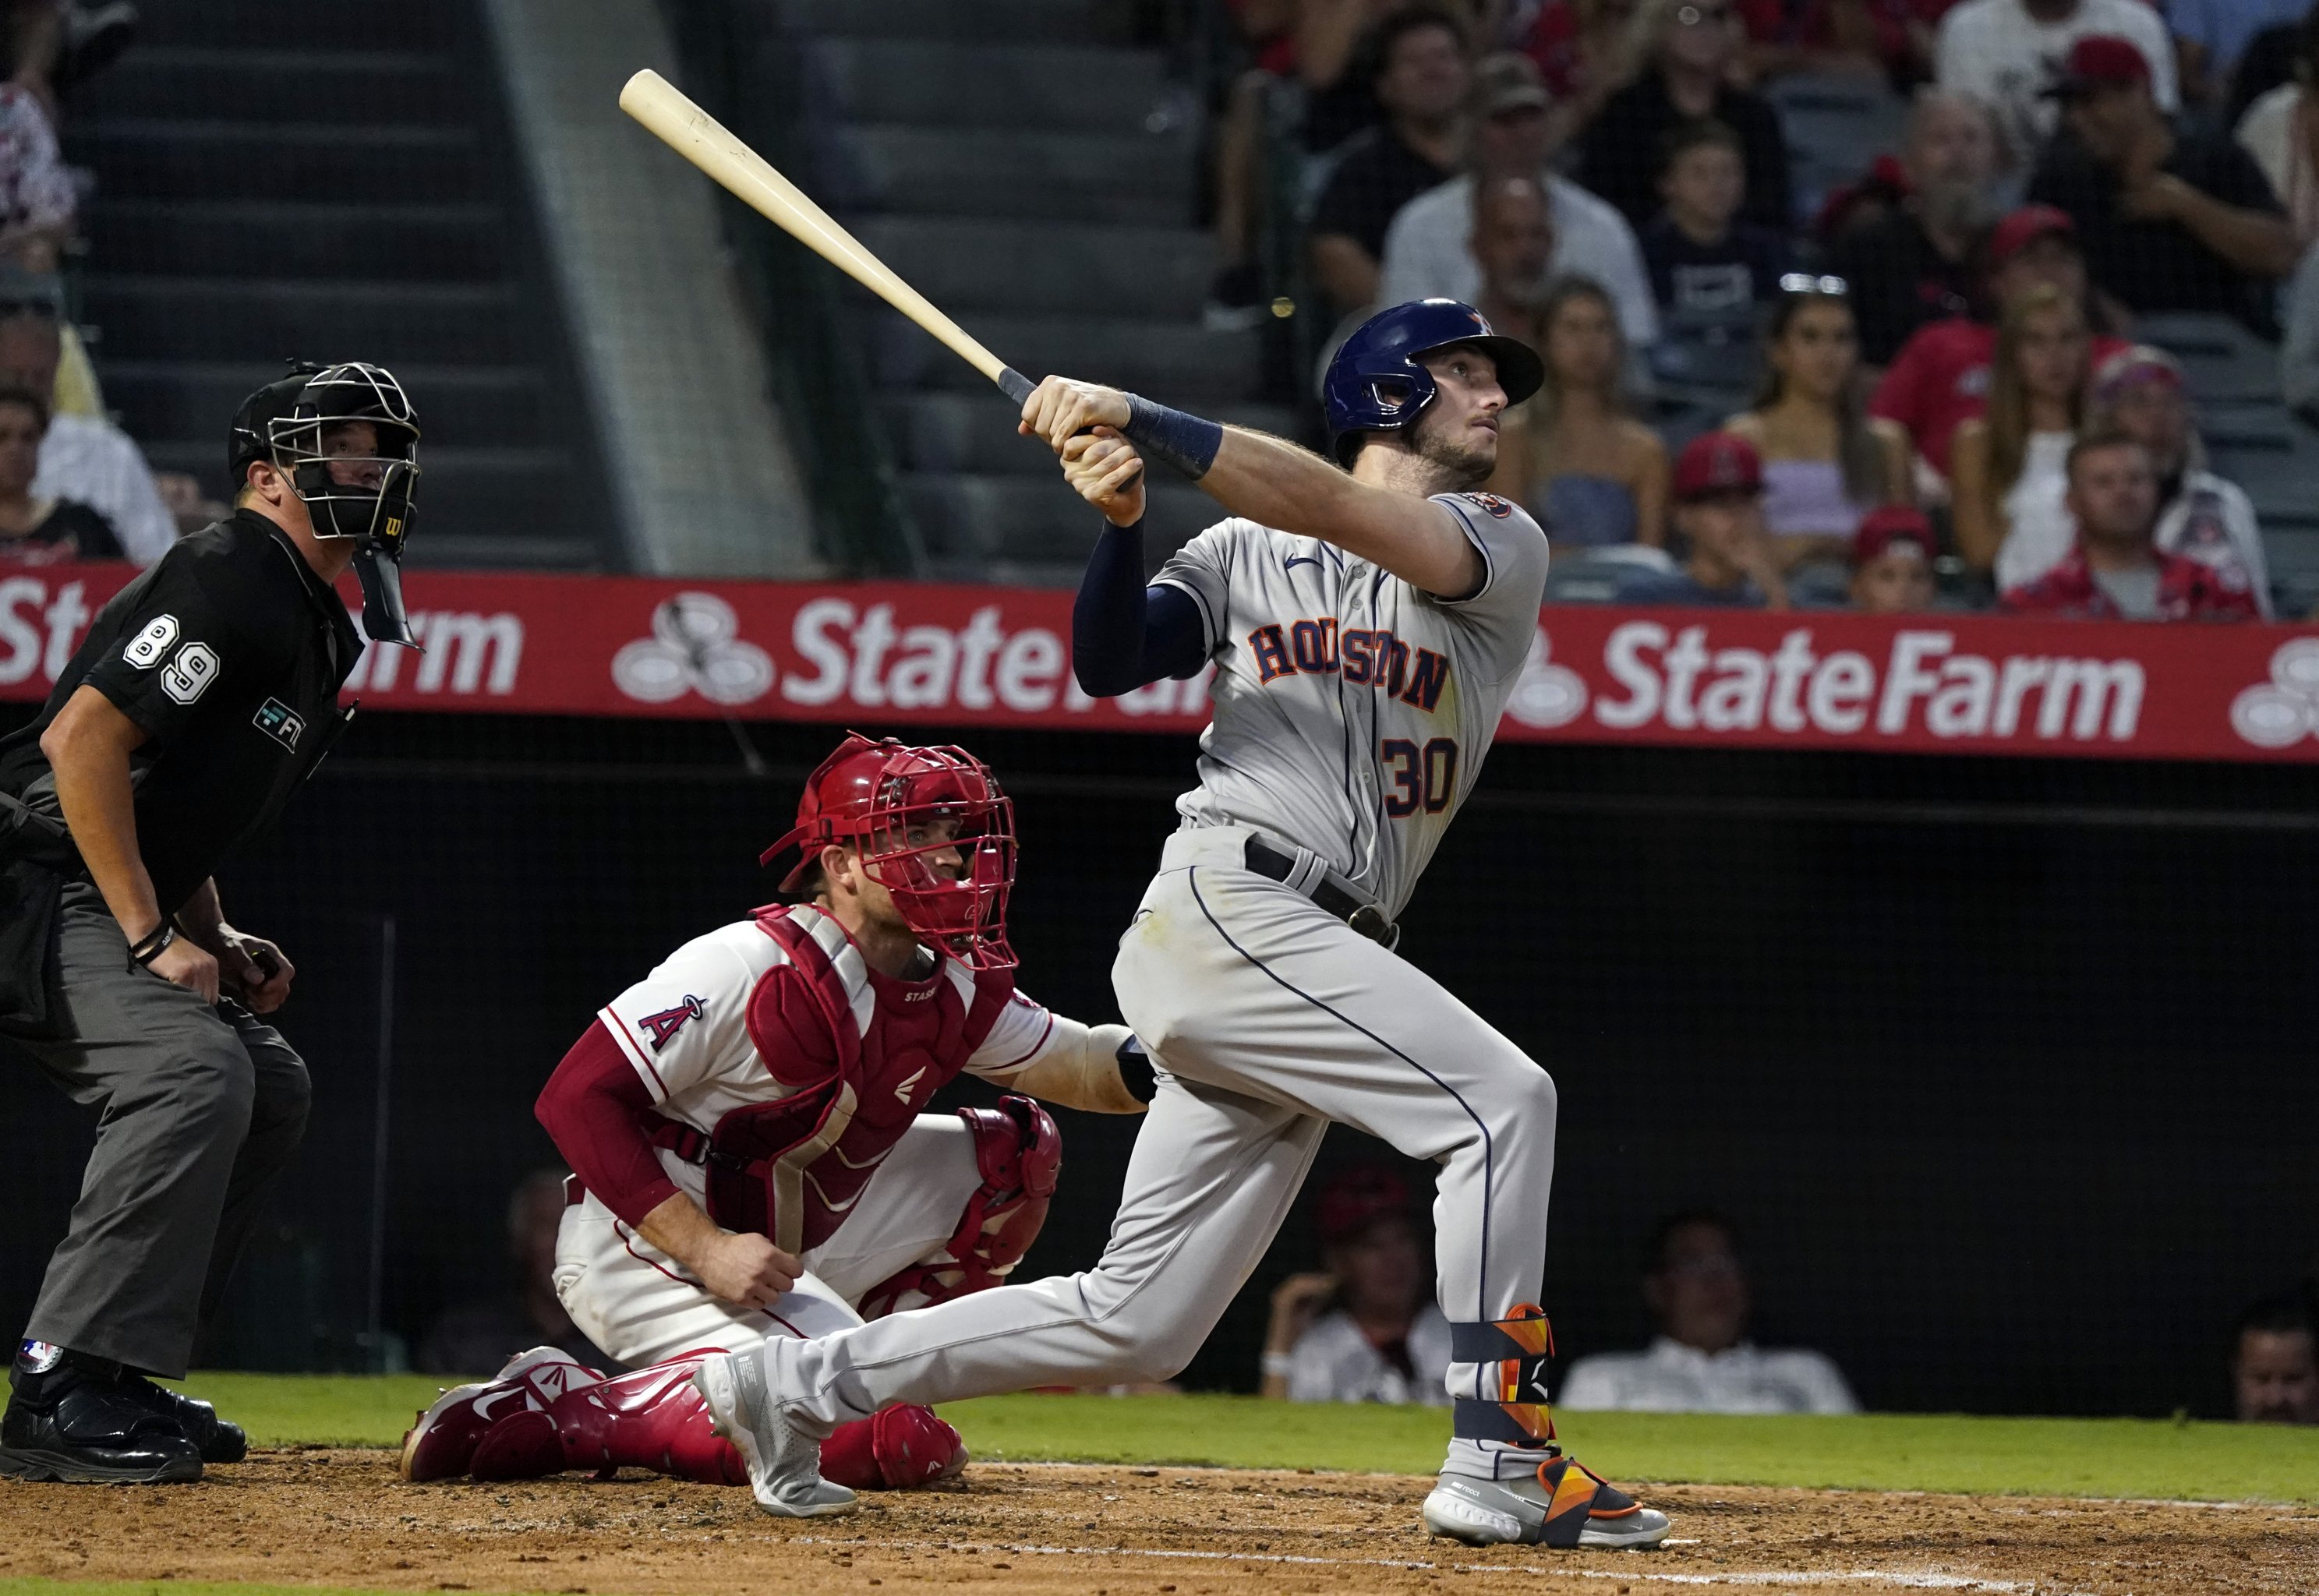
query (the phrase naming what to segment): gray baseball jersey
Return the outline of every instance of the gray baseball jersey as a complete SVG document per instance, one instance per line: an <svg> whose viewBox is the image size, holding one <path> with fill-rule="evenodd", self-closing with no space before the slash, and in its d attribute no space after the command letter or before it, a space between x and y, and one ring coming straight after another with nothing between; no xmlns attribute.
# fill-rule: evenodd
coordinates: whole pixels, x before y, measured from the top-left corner
<svg viewBox="0 0 2319 1596"><path fill-rule="evenodd" d="M1207 527L1167 563L1153 581L1187 592L1199 608L1215 673L1214 720L1201 736L1200 786L1178 801L1188 825L1250 826L1312 850L1396 917L1477 775L1534 636L1548 564L1548 539L1535 520L1519 507L1490 493L1443 493L1432 499L1456 518L1482 556L1487 572L1478 591L1459 600L1442 600L1318 539L1296 537L1237 517Z"/></svg>
<svg viewBox="0 0 2319 1596"><path fill-rule="evenodd" d="M1558 1100L1547 1072L1427 973L1295 891L1245 868L1242 835L1250 827L1313 850L1396 915L1477 771L1532 643L1547 568L1547 538L1527 514L1486 494L1439 495L1484 557L1484 584L1462 601L1441 601L1328 545L1234 519L1201 533L1155 579L1192 595L1219 668L1196 789L1120 946L1113 974L1122 1014L1163 1068L1127 1171L1109 1246L1094 1272L971 1294L823 1337L763 1344L767 1382L817 1431L898 1402L934 1402L1045 1384L1090 1385L1170 1376L1205 1339L1280 1229L1331 1121L1353 1126L1440 1168L1434 1205L1437 1304L1451 1326L1474 1330L1540 1301ZM1539 1456L1511 1439L1501 1361L1457 1362L1455 1327L1440 1393L1457 1400L1445 1468L1484 1479L1535 1476Z"/></svg>

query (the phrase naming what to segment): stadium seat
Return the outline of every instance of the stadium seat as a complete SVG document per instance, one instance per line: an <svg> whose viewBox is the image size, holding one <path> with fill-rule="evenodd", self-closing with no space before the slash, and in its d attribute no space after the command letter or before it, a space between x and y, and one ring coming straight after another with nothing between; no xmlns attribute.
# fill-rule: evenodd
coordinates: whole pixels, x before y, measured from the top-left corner
<svg viewBox="0 0 2319 1596"><path fill-rule="evenodd" d="M1629 579L1639 572L1665 573L1674 569L1673 560L1664 550L1644 545L1624 545L1581 549L1557 555L1551 564L1543 600L1548 603L1614 603L1619 601Z"/></svg>
<svg viewBox="0 0 2319 1596"><path fill-rule="evenodd" d="M1101 0L1025 0L1018 6L961 8L921 0L871 8L819 0L781 0L782 36L767 42L799 63L815 186L867 246L1022 372L1085 371L1176 402L1277 431L1294 428L1289 414L1255 403L1265 387L1260 332L1205 327L1201 310L1214 261L1207 234L1195 226L1197 147L1179 117L1163 50L1122 47ZM1013 436L1011 411L979 376L899 315L848 284L842 325L862 356L933 574L1070 582L1094 529L1093 516L1057 478L1051 455ZM1192 490L1154 491L1153 540L1171 545L1214 517L1213 501Z"/></svg>
<svg viewBox="0 0 2319 1596"><path fill-rule="evenodd" d="M2193 396L2205 403L2279 401L2278 354L2233 318L2211 314L2169 313L2143 316L2135 325L2137 339L2164 349L2182 364Z"/></svg>
<svg viewBox="0 0 2319 1596"><path fill-rule="evenodd" d="M1791 190L1799 218L1813 216L1829 190L1856 178L1875 156L1899 148L1907 104L1877 79L1849 76L1802 75L1774 79L1763 89L1779 113L1790 153Z"/></svg>
<svg viewBox="0 0 2319 1596"><path fill-rule="evenodd" d="M413 565L565 568L618 565L624 556L592 460L590 415L572 378L572 330L541 285L554 275L538 254L521 164L507 152L501 77L464 0L419 0L364 13L292 0L253 0L230 6L146 5L135 50L76 95L63 130L67 158L91 173L95 194L82 213L90 248L81 312L103 335L96 350L108 399L156 470L190 473L212 497L228 493L220 430L242 395L282 373L281 356L360 355L396 368L417 399L426 428L423 532L411 545ZM218 62L261 50L269 66L221 90Z"/></svg>

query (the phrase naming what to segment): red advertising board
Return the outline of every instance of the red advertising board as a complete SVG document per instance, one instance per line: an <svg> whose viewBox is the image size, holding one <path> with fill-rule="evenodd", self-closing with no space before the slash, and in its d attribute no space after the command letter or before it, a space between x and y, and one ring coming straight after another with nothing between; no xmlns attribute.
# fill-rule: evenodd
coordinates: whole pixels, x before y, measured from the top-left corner
<svg viewBox="0 0 2319 1596"><path fill-rule="evenodd" d="M2035 622L1982 616L1912 617L1565 607L1547 609L1501 732L1505 740L2319 762L2319 627ZM1190 731L1209 717L1206 683L1161 681L1116 700L1089 699L1069 672L1069 593L1055 591L915 583L790 583L418 573L407 577L407 597L425 653L371 648L347 689L369 707L418 710L802 720L862 724L990 724ZM136 573L126 564L24 566L0 577L0 699L44 697L98 608Z"/></svg>

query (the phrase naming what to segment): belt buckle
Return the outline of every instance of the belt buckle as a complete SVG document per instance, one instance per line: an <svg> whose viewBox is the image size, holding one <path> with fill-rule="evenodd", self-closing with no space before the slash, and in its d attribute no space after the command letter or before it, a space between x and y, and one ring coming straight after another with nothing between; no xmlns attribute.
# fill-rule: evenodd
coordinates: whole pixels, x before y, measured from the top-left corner
<svg viewBox="0 0 2319 1596"><path fill-rule="evenodd" d="M1376 906L1363 903L1346 917L1349 926L1361 935L1380 942L1385 942L1393 928L1391 924Z"/></svg>

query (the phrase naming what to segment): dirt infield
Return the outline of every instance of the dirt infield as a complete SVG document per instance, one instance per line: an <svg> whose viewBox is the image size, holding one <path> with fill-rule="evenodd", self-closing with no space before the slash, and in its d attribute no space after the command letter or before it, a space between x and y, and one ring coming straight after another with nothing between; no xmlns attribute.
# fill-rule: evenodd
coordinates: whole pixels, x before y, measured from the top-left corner
<svg viewBox="0 0 2319 1596"><path fill-rule="evenodd" d="M745 1493L627 1474L609 1483L574 1477L515 1485L403 1485L382 1451L293 1450L262 1453L193 1487L110 1489L0 1483L0 1577L320 1582L411 1591L546 1591L601 1596L734 1596L960 1586L970 1590L1136 1593L1543 1591L1635 1596L1698 1585L1856 1591L1925 1589L2179 1596L2319 1589L2319 1510L1698 1487L1660 1487L1646 1493L1675 1518L1674 1542L1655 1554L1549 1554L1530 1547L1475 1552L1426 1537L1414 1527L1426 1481L1397 1476L1101 1466L976 1465L960 1490L864 1497L869 1510L847 1519L794 1524L759 1516Z"/></svg>

